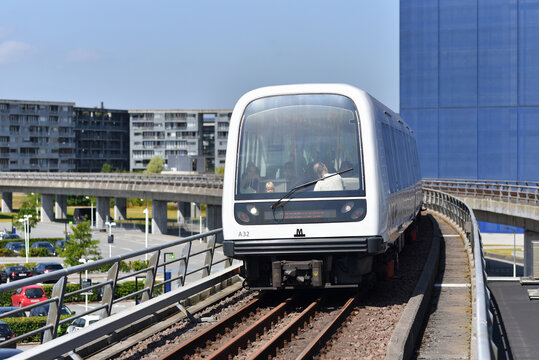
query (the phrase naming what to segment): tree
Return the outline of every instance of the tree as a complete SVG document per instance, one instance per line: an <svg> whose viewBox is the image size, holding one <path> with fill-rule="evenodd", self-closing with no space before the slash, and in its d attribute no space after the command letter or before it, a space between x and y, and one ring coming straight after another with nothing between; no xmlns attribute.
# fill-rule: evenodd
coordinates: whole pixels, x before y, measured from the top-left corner
<svg viewBox="0 0 539 360"><path fill-rule="evenodd" d="M112 165L108 163L105 162L102 167L101 169L101 173L110 173L114 172L114 169Z"/></svg>
<svg viewBox="0 0 539 360"><path fill-rule="evenodd" d="M60 256L65 257L65 264L73 266L80 264L79 260L82 258L96 260L101 258L101 253L99 247L98 249L99 240L93 240L92 238L90 225L89 221L84 221L70 227L72 233L68 241L66 242L65 249L59 251Z"/></svg>
<svg viewBox="0 0 539 360"><path fill-rule="evenodd" d="M218 175L224 175L225 166L224 168L224 166L220 166L215 169L215 174Z"/></svg>
<svg viewBox="0 0 539 360"><path fill-rule="evenodd" d="M164 160L162 156L156 155L150 161L147 166L146 173L155 174L161 173L164 169Z"/></svg>
<svg viewBox="0 0 539 360"><path fill-rule="evenodd" d="M22 221L25 217L25 215L31 215L31 218L29 218L29 223L31 228L35 227L37 223L38 218L37 213L35 198L30 197L22 203L18 213L15 217L17 223L16 227L21 230L24 230L24 225Z"/></svg>

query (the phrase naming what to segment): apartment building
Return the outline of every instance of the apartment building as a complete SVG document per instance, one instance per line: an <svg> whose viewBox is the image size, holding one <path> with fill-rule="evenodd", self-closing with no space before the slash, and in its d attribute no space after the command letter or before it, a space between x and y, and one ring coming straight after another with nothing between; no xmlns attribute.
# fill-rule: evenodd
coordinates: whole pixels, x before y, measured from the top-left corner
<svg viewBox="0 0 539 360"><path fill-rule="evenodd" d="M62 172L75 170L75 150L73 112L74 102L58 102L11 100L0 100L0 171L33 171Z"/></svg>
<svg viewBox="0 0 539 360"><path fill-rule="evenodd" d="M151 159L157 155L164 158L167 165L170 158L187 157L197 161L205 161L204 165L198 164L193 164L193 169L203 170L207 172L213 172L216 166L224 166L226 147L226 137L228 133L228 125L232 110L129 110L130 122L130 171L144 170ZM223 137L226 132L225 140Z"/></svg>
<svg viewBox="0 0 539 360"><path fill-rule="evenodd" d="M99 172L105 163L110 164L113 168L121 170L129 170L129 115L127 110L105 109L102 103L100 108L74 107L75 154L75 168L77 172Z"/></svg>

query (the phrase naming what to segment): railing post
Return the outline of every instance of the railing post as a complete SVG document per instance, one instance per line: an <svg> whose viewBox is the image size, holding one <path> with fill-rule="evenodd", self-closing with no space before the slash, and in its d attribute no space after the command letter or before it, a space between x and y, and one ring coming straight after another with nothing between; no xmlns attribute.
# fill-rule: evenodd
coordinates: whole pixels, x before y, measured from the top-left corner
<svg viewBox="0 0 539 360"><path fill-rule="evenodd" d="M142 294L141 302L144 302L148 300L152 297L153 289L157 272L157 267L160 255L160 251L156 251L152 256L149 261L149 269L146 274L146 281L145 288L149 290Z"/></svg>
<svg viewBox="0 0 539 360"><path fill-rule="evenodd" d="M107 308L101 309L100 319L106 318L106 317L110 316L113 303L114 296L114 292L116 288L116 284L119 270L119 261L112 265L112 266L107 273L107 281L112 281L112 284L108 284L104 286L102 301L102 305L107 305Z"/></svg>
<svg viewBox="0 0 539 360"><path fill-rule="evenodd" d="M56 338L58 329L58 324L60 320L61 311L60 310L63 303L63 297L65 293L66 281L67 277L63 276L55 283L52 291L51 298L58 298L58 300L49 304L49 311L46 323L46 325L52 325L52 329L48 329L44 331L43 338L43 343L47 342Z"/></svg>
<svg viewBox="0 0 539 360"><path fill-rule="evenodd" d="M205 261L204 266L205 264L205 267L202 272L202 277L205 277L210 275L212 266L214 253L215 250L216 236L214 235L210 236L209 235L209 239L207 245L208 252L206 252Z"/></svg>
<svg viewBox="0 0 539 360"><path fill-rule="evenodd" d="M189 262L190 253L192 245L192 241L190 242L185 244L185 245L182 249L181 253L181 257L185 260L179 264L178 277L180 277L177 281L178 288L184 285Z"/></svg>

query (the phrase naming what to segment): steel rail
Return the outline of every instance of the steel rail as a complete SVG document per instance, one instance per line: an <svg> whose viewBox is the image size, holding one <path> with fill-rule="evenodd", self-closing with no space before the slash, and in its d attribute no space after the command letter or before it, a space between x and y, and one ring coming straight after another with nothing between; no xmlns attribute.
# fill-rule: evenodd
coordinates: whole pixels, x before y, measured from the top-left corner
<svg viewBox="0 0 539 360"><path fill-rule="evenodd" d="M268 313L256 322L243 331L227 343L205 358L209 360L228 359L229 355L233 356L238 354L239 350L246 347L248 343L253 341L256 339L256 335L263 333L263 328L270 328L275 322L276 324L278 318L283 316L284 313L294 300L291 296L275 307Z"/></svg>
<svg viewBox="0 0 539 360"><path fill-rule="evenodd" d="M315 311L320 305L321 300L320 298L313 302L301 313L297 316L284 328L280 331L261 348L256 351L257 352L248 358L250 360L259 359L259 360L271 358L272 356L276 355L277 349L282 346L285 346L285 342L290 341L293 334L296 334L312 316Z"/></svg>
<svg viewBox="0 0 539 360"><path fill-rule="evenodd" d="M356 297L351 297L345 304L332 320L319 334L305 349L296 359L303 359L312 358L321 345L325 343L342 321L348 315L352 309L356 301Z"/></svg>
<svg viewBox="0 0 539 360"><path fill-rule="evenodd" d="M195 352L197 348L203 348L208 340L213 341L221 334L225 332L225 329L233 327L235 322L246 316L256 308L260 303L260 298L255 298L247 304L234 313L228 316L201 333L191 338L186 342L159 359L181 359Z"/></svg>

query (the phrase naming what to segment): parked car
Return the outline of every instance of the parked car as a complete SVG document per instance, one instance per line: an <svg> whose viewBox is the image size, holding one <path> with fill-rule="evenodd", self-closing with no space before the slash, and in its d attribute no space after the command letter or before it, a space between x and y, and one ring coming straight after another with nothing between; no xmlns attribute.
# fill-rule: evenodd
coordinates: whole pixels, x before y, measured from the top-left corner
<svg viewBox="0 0 539 360"><path fill-rule="evenodd" d="M55 247L58 248L62 248L60 249L65 250L65 246L67 242L66 240L59 240L55 242Z"/></svg>
<svg viewBox="0 0 539 360"><path fill-rule="evenodd" d="M0 314L2 314L19 309L21 309L20 308L12 306L8 306L4 307L0 307ZM9 317L26 317L26 313L23 311L19 311L21 312L16 313Z"/></svg>
<svg viewBox="0 0 539 360"><path fill-rule="evenodd" d="M49 311L50 303L48 303L31 309L30 312L30 316L48 316ZM61 315L74 315L75 313L64 304L62 304L61 313Z"/></svg>
<svg viewBox="0 0 539 360"><path fill-rule="evenodd" d="M25 267L26 266L18 265L13 265L15 266L10 266L8 267L4 270L0 271L0 282L6 282L8 283L12 281L18 280L22 278L26 278L32 276L32 272Z"/></svg>
<svg viewBox="0 0 539 360"><path fill-rule="evenodd" d="M1 238L2 240L11 239L21 239L21 237L17 234L9 233L5 233L0 236L2 236Z"/></svg>
<svg viewBox="0 0 539 360"><path fill-rule="evenodd" d="M53 262L43 262L45 263L40 263L35 266L32 270L33 275L35 276L48 273L59 270L63 270L63 266L61 264Z"/></svg>
<svg viewBox="0 0 539 360"><path fill-rule="evenodd" d="M38 285L30 285L17 289L15 293L11 297L12 306L16 306L23 307L35 303L42 301L47 300L47 297L42 287Z"/></svg>
<svg viewBox="0 0 539 360"><path fill-rule="evenodd" d="M42 242L36 242L31 245L30 248L44 248L48 251L49 255L56 255L56 248L49 242L44 241Z"/></svg>
<svg viewBox="0 0 539 360"><path fill-rule="evenodd" d="M14 333L10 327L9 325L2 321L0 321L0 346L2 346L1 343L14 337ZM12 348L16 348L16 343L13 343L9 345L8 346Z"/></svg>
<svg viewBox="0 0 539 360"><path fill-rule="evenodd" d="M90 314L81 317L75 320L69 325L67 329L67 333L71 333L78 330L82 329L100 320L100 316L96 314Z"/></svg>
<svg viewBox="0 0 539 360"><path fill-rule="evenodd" d="M18 254L24 253L25 245L23 242L8 242L5 246L6 249L10 250L15 253Z"/></svg>
<svg viewBox="0 0 539 360"><path fill-rule="evenodd" d="M2 360L10 358L24 351L19 349L13 348L0 348L0 360Z"/></svg>

